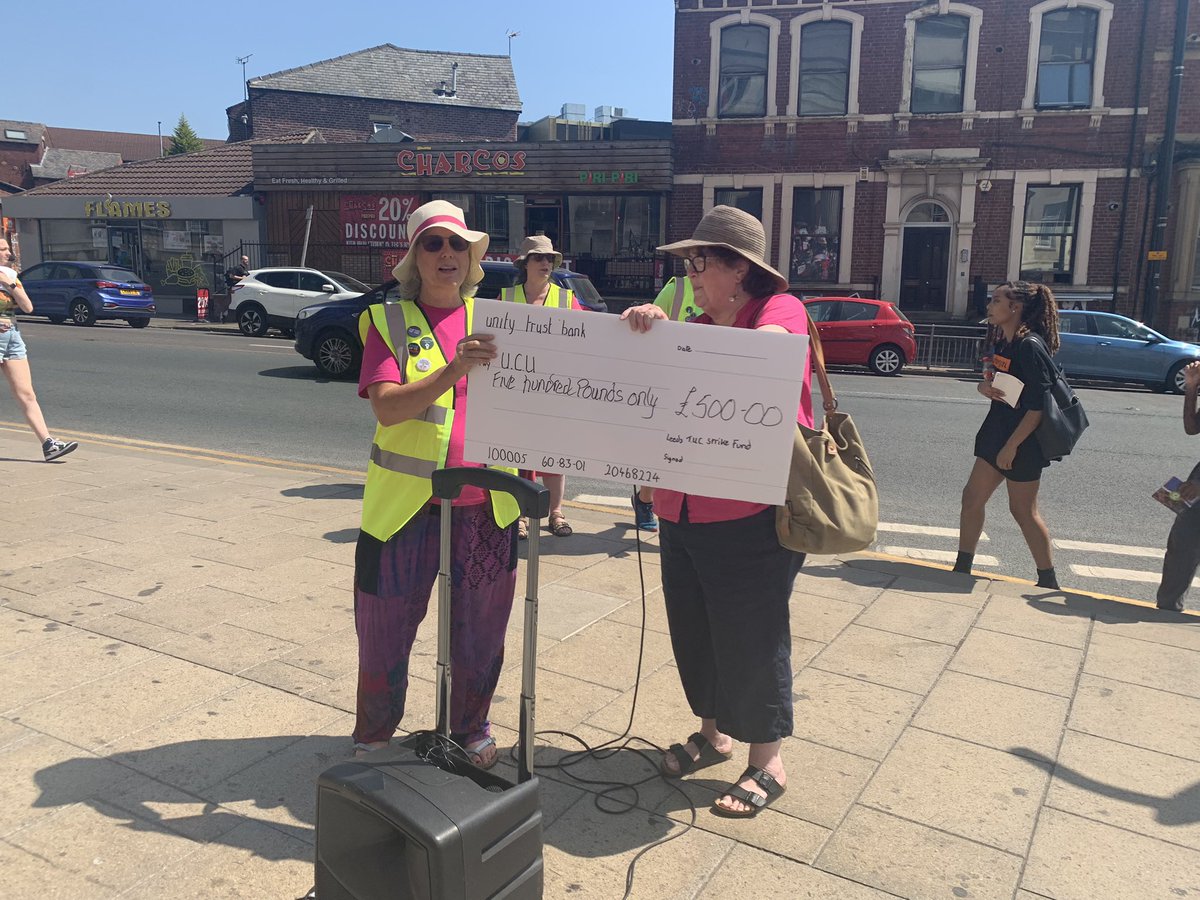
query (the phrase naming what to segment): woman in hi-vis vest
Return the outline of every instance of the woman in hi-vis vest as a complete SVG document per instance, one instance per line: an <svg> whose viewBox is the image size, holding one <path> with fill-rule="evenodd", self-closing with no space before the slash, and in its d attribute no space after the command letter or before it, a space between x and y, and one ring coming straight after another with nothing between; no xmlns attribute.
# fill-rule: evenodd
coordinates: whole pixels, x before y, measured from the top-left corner
<svg viewBox="0 0 1200 900"><path fill-rule="evenodd" d="M514 287L503 289L501 300L539 305L554 308L583 309L571 291L552 282L551 277L554 270L562 264L562 254L555 250L549 237L540 234L524 238L520 248L520 252L514 261L518 269L517 282ZM565 494L565 475L531 471L524 473L531 478L540 478L550 492L549 530L557 537L566 537L574 532L561 509ZM523 516L518 523L519 537L526 540L528 525Z"/></svg>
<svg viewBox="0 0 1200 900"><path fill-rule="evenodd" d="M473 295L484 274L479 263L489 243L488 235L467 229L462 209L444 201L432 201L412 212L407 225L410 250L393 272L399 283L400 302L371 305L359 320L364 349L358 394L369 399L378 424L371 449L355 565L355 622L360 647L355 745L358 756L386 746L404 715L410 653L439 569L440 504L432 500L431 472L440 467L463 466L468 371L497 357L492 334L479 334L473 326ZM519 511L513 497L467 487L453 503L450 736L484 769L496 764L497 752L487 715L503 661L504 640L514 595L517 557L516 521Z"/></svg>

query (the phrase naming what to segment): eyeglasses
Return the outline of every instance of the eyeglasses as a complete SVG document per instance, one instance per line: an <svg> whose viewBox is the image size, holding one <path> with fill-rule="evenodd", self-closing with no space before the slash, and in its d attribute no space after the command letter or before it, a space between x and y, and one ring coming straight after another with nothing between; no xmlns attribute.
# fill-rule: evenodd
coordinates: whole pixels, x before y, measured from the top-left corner
<svg viewBox="0 0 1200 900"><path fill-rule="evenodd" d="M684 266L687 271L699 274L705 271L707 263L707 259L706 255L701 253L693 256L684 258Z"/></svg>
<svg viewBox="0 0 1200 900"><path fill-rule="evenodd" d="M420 246L426 251L430 253L437 253L442 251L444 244L448 242L451 249L456 252L461 252L467 250L470 245L468 241L457 235L452 235L446 238L440 235L429 235L419 239Z"/></svg>

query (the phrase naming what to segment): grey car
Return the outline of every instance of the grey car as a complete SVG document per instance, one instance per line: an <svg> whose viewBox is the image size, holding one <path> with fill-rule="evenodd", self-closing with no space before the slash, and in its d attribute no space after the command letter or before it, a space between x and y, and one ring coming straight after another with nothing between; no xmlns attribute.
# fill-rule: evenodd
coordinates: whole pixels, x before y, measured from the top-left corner
<svg viewBox="0 0 1200 900"><path fill-rule="evenodd" d="M1059 326L1061 346L1055 358L1067 375L1081 378L1142 383L1156 391L1173 391L1183 394L1184 386L1182 371L1187 364L1200 360L1200 346L1170 339L1143 324L1120 315L1101 312L1071 310L1060 312Z"/></svg>

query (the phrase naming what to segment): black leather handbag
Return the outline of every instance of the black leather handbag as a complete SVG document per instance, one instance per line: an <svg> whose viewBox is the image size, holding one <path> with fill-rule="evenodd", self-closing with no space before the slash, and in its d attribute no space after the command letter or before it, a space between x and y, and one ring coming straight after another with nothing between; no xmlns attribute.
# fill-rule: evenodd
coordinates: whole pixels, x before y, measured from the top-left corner
<svg viewBox="0 0 1200 900"><path fill-rule="evenodd" d="M1044 400L1041 420L1035 433L1043 455L1048 460L1060 460L1071 453L1076 444L1089 425L1089 421L1082 404L1067 381L1062 370L1049 355L1048 350L1040 338L1035 338L1035 343L1046 356L1056 375L1054 383L1047 389Z"/></svg>

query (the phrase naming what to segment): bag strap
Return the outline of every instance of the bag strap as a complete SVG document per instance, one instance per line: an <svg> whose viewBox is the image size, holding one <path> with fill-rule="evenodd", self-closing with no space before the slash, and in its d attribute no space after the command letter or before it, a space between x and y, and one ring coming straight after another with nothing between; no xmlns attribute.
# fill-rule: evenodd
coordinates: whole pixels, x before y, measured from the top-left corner
<svg viewBox="0 0 1200 900"><path fill-rule="evenodd" d="M823 401L823 409L827 412L835 411L838 407L838 401L828 377L822 345L816 325L805 303L796 298L801 304L806 318L812 366L817 378L819 390ZM755 313L751 324L751 328L757 328L760 315L765 305L765 301Z"/></svg>

